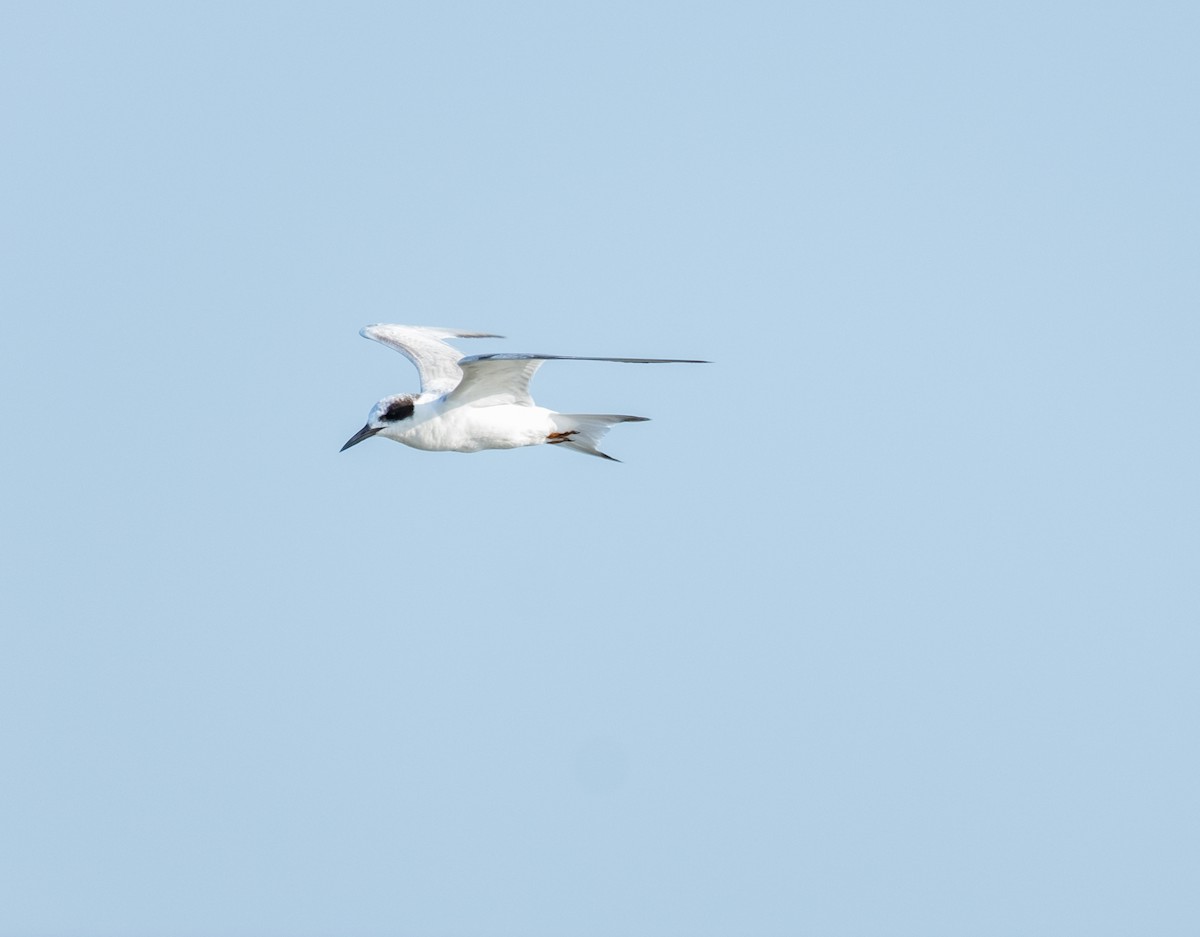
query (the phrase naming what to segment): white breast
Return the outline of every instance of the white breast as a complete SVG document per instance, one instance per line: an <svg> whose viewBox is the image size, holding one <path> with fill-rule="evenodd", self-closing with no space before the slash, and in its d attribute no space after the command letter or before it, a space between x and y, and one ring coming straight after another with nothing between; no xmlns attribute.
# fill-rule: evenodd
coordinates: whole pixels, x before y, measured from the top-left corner
<svg viewBox="0 0 1200 937"><path fill-rule="evenodd" d="M459 407L443 409L440 402L417 408L413 418L394 428L385 429L381 434L412 447L425 450L471 452L487 449L506 449L544 443L548 435L555 430L550 411L540 407L505 405L486 407Z"/></svg>

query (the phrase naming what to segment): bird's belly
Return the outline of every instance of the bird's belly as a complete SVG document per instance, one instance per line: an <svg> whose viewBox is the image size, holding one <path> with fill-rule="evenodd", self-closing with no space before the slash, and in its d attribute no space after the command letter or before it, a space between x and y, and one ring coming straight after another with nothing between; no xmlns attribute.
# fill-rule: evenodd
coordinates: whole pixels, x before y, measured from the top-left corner
<svg viewBox="0 0 1200 937"><path fill-rule="evenodd" d="M554 428L549 411L543 408L508 405L489 407L466 407L449 410L434 418L415 425L397 440L419 450L473 452L488 449L506 449L544 443Z"/></svg>

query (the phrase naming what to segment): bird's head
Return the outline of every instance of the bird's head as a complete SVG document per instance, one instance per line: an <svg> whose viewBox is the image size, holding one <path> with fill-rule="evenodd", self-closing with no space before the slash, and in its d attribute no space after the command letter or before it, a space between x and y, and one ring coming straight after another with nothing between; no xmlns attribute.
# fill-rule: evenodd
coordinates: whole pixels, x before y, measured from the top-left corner
<svg viewBox="0 0 1200 937"><path fill-rule="evenodd" d="M386 435L387 430L403 426L413 415L415 398L411 395L395 395L384 398L375 404L370 413L366 424L346 442L341 452L375 435L382 433Z"/></svg>

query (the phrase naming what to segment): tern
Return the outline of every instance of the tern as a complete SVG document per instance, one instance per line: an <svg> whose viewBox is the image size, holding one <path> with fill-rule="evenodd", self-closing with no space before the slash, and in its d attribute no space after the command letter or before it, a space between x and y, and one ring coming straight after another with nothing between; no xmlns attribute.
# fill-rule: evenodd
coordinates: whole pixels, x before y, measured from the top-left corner
<svg viewBox="0 0 1200 937"><path fill-rule="evenodd" d="M394 324L378 324L364 327L359 334L401 352L418 368L421 386L420 394L397 394L380 399L371 410L366 424L344 444L342 451L376 435L422 450L468 452L551 444L617 462L596 446L614 424L645 421L646 417L611 414L563 414L536 405L528 392L531 378L545 360L573 360L653 364L664 363L709 363L690 359L617 358L527 354L487 354L464 357L444 339L502 338L493 334L452 329Z"/></svg>

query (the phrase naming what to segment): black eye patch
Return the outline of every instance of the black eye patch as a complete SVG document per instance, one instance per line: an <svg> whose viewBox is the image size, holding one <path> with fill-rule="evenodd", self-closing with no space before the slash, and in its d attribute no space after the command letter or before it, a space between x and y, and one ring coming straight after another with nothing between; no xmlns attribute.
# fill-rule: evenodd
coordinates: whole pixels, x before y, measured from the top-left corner
<svg viewBox="0 0 1200 937"><path fill-rule="evenodd" d="M414 411L414 407L412 403L408 401L393 401L388 407L381 417L384 422L396 422L411 417Z"/></svg>

